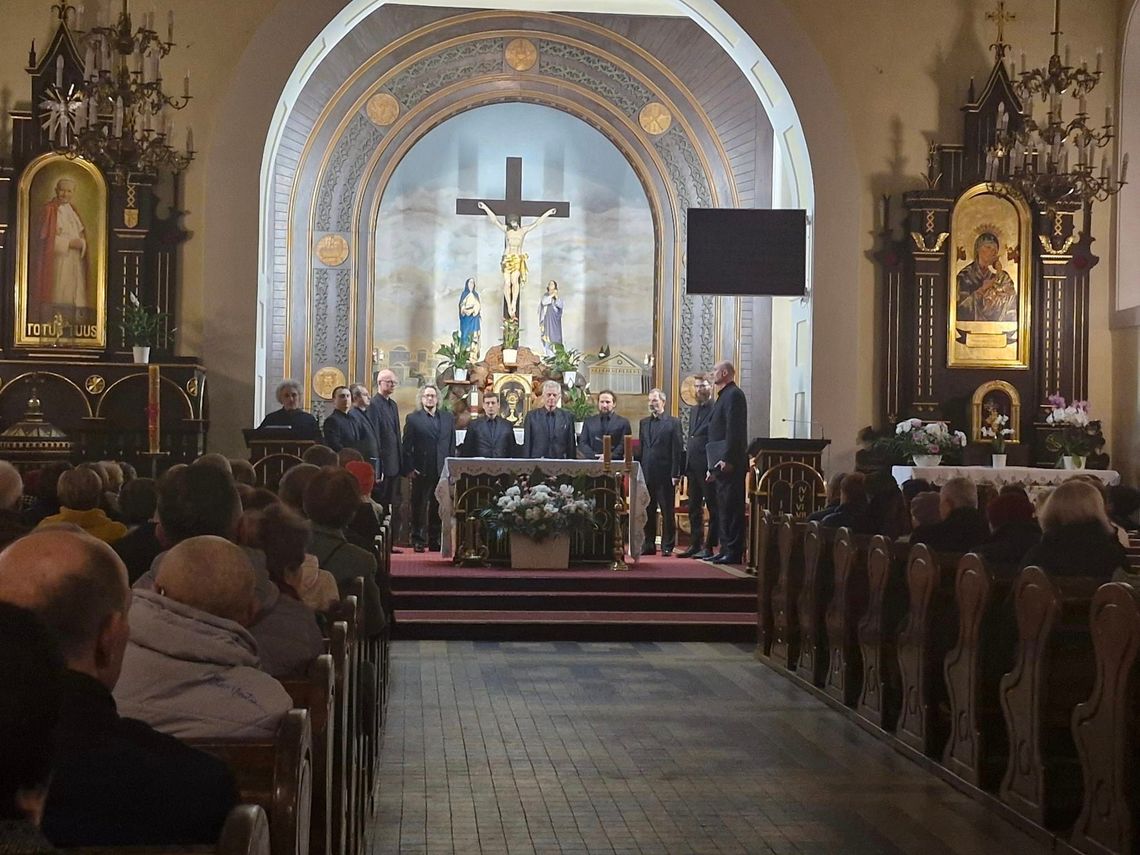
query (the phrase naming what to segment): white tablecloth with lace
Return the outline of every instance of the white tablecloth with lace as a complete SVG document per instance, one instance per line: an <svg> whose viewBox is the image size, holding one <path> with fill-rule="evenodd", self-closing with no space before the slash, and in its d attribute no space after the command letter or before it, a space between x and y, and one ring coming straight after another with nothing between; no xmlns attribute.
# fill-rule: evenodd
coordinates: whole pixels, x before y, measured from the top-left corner
<svg viewBox="0 0 1140 855"><path fill-rule="evenodd" d="M455 484L462 475L520 475L532 473L536 468L550 476L599 475L603 470L603 463L598 460L461 458L447 458L434 494L439 502L442 525L442 555L449 558L452 554L454 519L453 505ZM630 542L625 545L635 563L639 556L649 501L649 495L640 464L634 461L631 474L632 496L630 511ZM621 462L615 462L614 466L620 470Z"/></svg>
<svg viewBox="0 0 1140 855"><path fill-rule="evenodd" d="M899 486L909 479L922 479L939 487L954 477L966 477L978 484L986 484L998 489L1007 485L1018 485L1024 487L1031 498L1042 491L1053 487L1077 474L1094 476L1107 486L1120 483L1120 474L1113 470L1073 470L1025 467L940 466L933 467L903 466L892 466L892 474Z"/></svg>

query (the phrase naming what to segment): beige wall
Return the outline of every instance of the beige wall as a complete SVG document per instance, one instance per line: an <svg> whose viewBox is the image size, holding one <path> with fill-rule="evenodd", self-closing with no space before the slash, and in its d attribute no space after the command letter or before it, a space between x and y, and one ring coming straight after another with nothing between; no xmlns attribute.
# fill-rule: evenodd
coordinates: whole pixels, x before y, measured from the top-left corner
<svg viewBox="0 0 1140 855"><path fill-rule="evenodd" d="M867 256L877 230L878 195L919 188L929 141L959 141L961 106L971 74L983 83L992 60L993 27L983 19L989 2L932 3L913 0L725 0L721 4L751 35L780 72L795 101L810 147L817 198L813 413L834 440L832 468L850 466L856 430L873 421L878 382L874 375L873 340L877 307L875 268ZM256 300L259 174L267 130L285 80L330 16L325 4L296 0L172 0L178 19L177 42L193 46L173 53L169 66L177 75L191 67L196 100L179 118L180 127L191 122L201 154L186 176L186 226L195 234L183 253L184 292L179 319L181 352L203 355L210 374L212 417L211 448L238 453L241 428L252 418L254 352L258 321ZM27 80L22 67L32 37L40 44L49 36L48 4L42 0L4 0L0 33L0 106L26 98ZM1112 404L1112 340L1108 334L1110 249L1109 206L1100 205L1095 226L1102 263L1093 274L1091 399L1096 414L1109 419ZM1090 4L1066 23L1075 59L1105 46L1108 75L1089 105L1096 116L1113 90L1119 7L1104 0ZM1036 64L1044 63L1049 44L1050 16L1039 0L1008 0L1017 18L1005 35ZM1136 335L1118 334L1124 365L1137 364ZM1122 387L1117 409L1136 411L1135 382ZM1130 442L1114 435L1114 444L1123 453Z"/></svg>

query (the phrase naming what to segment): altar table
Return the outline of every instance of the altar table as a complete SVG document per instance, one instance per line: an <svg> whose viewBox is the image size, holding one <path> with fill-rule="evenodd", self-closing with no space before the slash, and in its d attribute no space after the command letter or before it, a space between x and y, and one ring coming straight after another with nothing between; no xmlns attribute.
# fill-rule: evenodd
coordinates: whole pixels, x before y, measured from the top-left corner
<svg viewBox="0 0 1140 855"><path fill-rule="evenodd" d="M528 475L537 469L548 476L602 476L604 463L598 460L532 459L447 458L435 491L439 504L442 523L442 556L452 556L456 539L455 534L456 518L456 488L462 479L474 476ZM629 510L629 537L626 546L627 553L635 563L639 558L649 502L649 494L640 465L636 460L632 465L630 480L632 497ZM621 461L613 463L614 472L624 472Z"/></svg>
<svg viewBox="0 0 1140 855"><path fill-rule="evenodd" d="M1120 483L1120 474L1112 470L1073 470L1027 467L1015 467L951 466L940 465L933 467L903 466L892 466L892 475L900 486L906 481L912 479L921 479L939 487L954 477L965 477L976 483L992 486L996 490L1007 485L1023 486L1031 499L1044 490L1049 489L1078 474L1089 475L1099 479L1106 487Z"/></svg>

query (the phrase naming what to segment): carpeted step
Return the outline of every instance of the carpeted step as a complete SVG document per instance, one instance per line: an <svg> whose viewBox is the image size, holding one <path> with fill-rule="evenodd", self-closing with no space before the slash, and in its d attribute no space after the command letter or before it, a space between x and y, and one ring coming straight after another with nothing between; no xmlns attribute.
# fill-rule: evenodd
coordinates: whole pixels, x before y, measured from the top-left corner
<svg viewBox="0 0 1140 855"><path fill-rule="evenodd" d="M500 589L490 590L399 590L394 593L395 608L414 610L481 610L492 609L500 611L598 611L729 612L747 612L756 608L756 598L754 592L734 593L686 593L678 592L567 590L512 591Z"/></svg>

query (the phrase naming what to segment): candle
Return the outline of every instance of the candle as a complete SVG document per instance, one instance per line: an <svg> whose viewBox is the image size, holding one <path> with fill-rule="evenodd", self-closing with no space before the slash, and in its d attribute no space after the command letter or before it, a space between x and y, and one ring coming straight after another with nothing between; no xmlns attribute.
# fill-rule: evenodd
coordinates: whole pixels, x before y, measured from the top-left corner
<svg viewBox="0 0 1140 855"><path fill-rule="evenodd" d="M624 452L624 459L627 463L633 460L633 455L632 447L633 441L633 437L628 434L624 436L624 444L623 448Z"/></svg>
<svg viewBox="0 0 1140 855"><path fill-rule="evenodd" d="M193 145L193 137L192 128L188 127L186 137L186 154L193 154L194 150Z"/></svg>
<svg viewBox="0 0 1140 855"><path fill-rule="evenodd" d="M1111 105L1106 107L1105 116L1105 127L1107 128L1112 125L1112 109Z"/></svg>
<svg viewBox="0 0 1140 855"><path fill-rule="evenodd" d="M169 10L167 18L168 30L168 43L173 44L174 40L174 14L173 10Z"/></svg>
<svg viewBox="0 0 1140 855"><path fill-rule="evenodd" d="M1102 71L1102 61L1103 49L1098 47L1096 54L1096 60L1095 73L1099 75Z"/></svg>
<svg viewBox="0 0 1140 855"><path fill-rule="evenodd" d="M184 77L183 94L185 98L190 98L190 72L188 68Z"/></svg>
<svg viewBox="0 0 1140 855"><path fill-rule="evenodd" d="M157 454L160 450L159 434L160 418L160 367L156 364L148 364L148 403L147 408L148 450L150 454Z"/></svg>
<svg viewBox="0 0 1140 855"><path fill-rule="evenodd" d="M1122 184L1126 183L1126 177L1129 160L1129 156L1126 152L1122 158L1120 174L1120 183Z"/></svg>
<svg viewBox="0 0 1140 855"><path fill-rule="evenodd" d="M121 137L123 133L124 115L124 107L122 98L121 96L116 99L113 116L113 136L117 138Z"/></svg>
<svg viewBox="0 0 1140 855"><path fill-rule="evenodd" d="M62 54L57 57L55 65L55 84L58 89L62 89L63 85L63 80L64 58Z"/></svg>
<svg viewBox="0 0 1140 855"><path fill-rule="evenodd" d="M608 464L612 461L612 436L608 433L603 435L602 448L602 458L605 463Z"/></svg>

